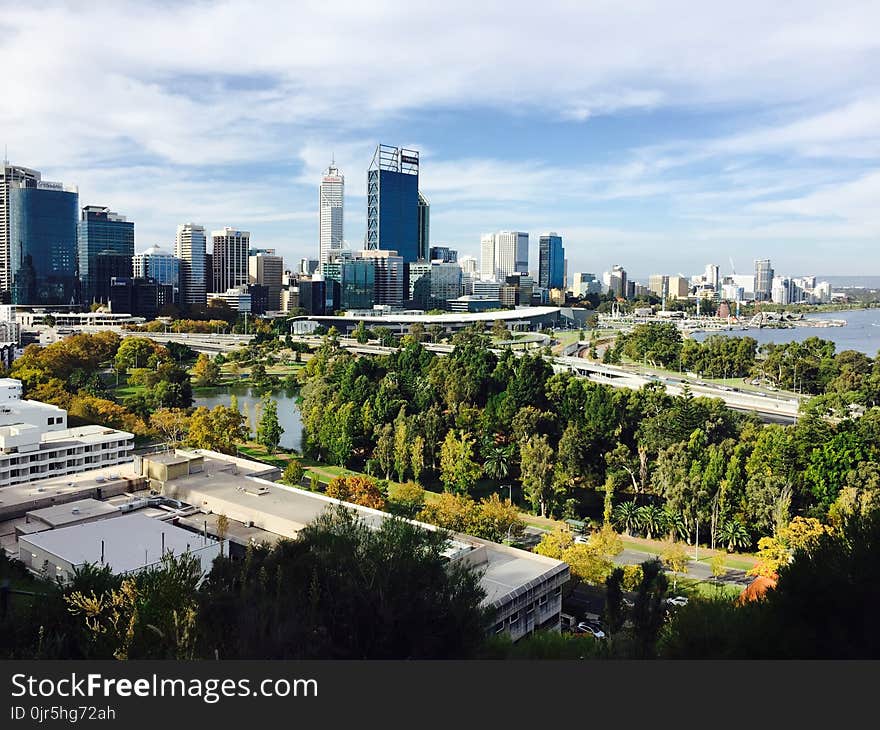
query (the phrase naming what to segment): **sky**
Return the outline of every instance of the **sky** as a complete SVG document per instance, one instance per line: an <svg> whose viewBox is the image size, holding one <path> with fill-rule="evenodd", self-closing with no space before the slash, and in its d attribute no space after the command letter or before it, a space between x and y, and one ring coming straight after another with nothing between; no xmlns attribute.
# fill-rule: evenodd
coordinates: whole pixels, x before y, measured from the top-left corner
<svg viewBox="0 0 880 730"><path fill-rule="evenodd" d="M6 65L0 92L0 144L7 145L9 162L41 170L45 179L78 185L81 205L105 205L135 221L137 252L155 244L172 248L177 224L193 221L214 230L226 225L251 231L252 247L276 248L292 269L302 256L318 257L318 183L332 157L346 177L345 239L354 251L362 248L366 215L366 171L377 143L415 148L421 155L420 189L431 201L431 242L478 256L480 233L505 229L531 233L533 269L539 233L553 231L563 235L569 271L601 272L618 263L635 275L701 272L707 262L748 274L756 257L770 257L778 274L880 275L880 2L675 2L606 1L408 2L90 2L28 3L0 0L0 52Z"/></svg>

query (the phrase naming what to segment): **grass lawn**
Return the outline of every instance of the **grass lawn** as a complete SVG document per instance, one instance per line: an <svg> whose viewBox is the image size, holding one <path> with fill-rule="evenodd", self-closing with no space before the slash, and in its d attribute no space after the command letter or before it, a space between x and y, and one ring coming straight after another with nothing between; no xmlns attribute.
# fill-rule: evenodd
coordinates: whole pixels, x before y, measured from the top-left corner
<svg viewBox="0 0 880 730"><path fill-rule="evenodd" d="M740 595L742 588L727 584L716 584L711 581L699 581L691 579L678 577L676 592L691 598L720 598L735 599ZM673 589L670 581L670 591Z"/></svg>

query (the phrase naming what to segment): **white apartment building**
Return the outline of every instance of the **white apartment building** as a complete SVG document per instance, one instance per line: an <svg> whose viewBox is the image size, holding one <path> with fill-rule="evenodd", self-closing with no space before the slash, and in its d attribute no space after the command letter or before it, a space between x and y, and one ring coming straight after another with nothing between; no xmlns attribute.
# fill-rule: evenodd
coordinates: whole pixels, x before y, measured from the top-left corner
<svg viewBox="0 0 880 730"><path fill-rule="evenodd" d="M252 297L246 286L230 288L223 292L212 292L207 294L207 299L209 303L213 300L220 300L224 302L234 311L240 313L250 313L252 308Z"/></svg>
<svg viewBox="0 0 880 730"><path fill-rule="evenodd" d="M181 261L180 270L181 288L183 292L181 298L182 304L203 306L206 302L207 283L206 260L206 238L204 226L188 223L178 226L175 250L175 256Z"/></svg>
<svg viewBox="0 0 880 730"><path fill-rule="evenodd" d="M212 232L212 250L213 286L212 291L221 292L248 284L249 268L250 232L238 230L228 227L221 230Z"/></svg>
<svg viewBox="0 0 880 730"><path fill-rule="evenodd" d="M130 461L132 457L134 436L130 433L97 425L67 428L67 411L52 405L30 400L21 400L22 389L20 380L0 378L0 487L69 474Z"/></svg>
<svg viewBox="0 0 880 730"><path fill-rule="evenodd" d="M324 263L330 260L331 254L343 248L344 193L344 176L332 163L323 176L319 189L319 263Z"/></svg>

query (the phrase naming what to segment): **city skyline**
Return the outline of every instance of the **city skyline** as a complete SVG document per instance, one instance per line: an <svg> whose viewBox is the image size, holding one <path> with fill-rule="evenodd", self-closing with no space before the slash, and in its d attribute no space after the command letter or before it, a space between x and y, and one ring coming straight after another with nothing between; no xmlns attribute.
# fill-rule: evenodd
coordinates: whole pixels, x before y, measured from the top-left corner
<svg viewBox="0 0 880 730"><path fill-rule="evenodd" d="M431 241L477 255L482 232L516 229L532 233L530 260L537 261L537 233L555 229L565 238L570 271L600 271L624 252L641 270L682 269L692 261L772 259L780 269L838 275L880 271L876 250L880 221L874 202L880 189L880 96L872 79L879 48L872 34L880 9L853 5L846 13L815 2L780 9L756 3L729 7L687 7L688 24L680 24L678 5L636 7L638 23L611 8L580 9L576 15L551 2L525 24L522 12L490 7L469 27L452 8L420 10L391 50L375 48L376 31L394 22L394 7L362 9L345 28L325 21L340 8L275 9L271 24L249 4L233 2L219 6L156 6L146 18L129 2L106 9L5 7L3 47L9 57L32 57L7 79L0 126L10 162L80 186L82 205L104 204L136 221L136 250L173 244L176 226L186 221L251 230L255 244L274 248L289 261L313 255L318 246L314 188L331 159L350 177L345 196L347 242L360 250L366 229L365 172L377 141L394 140L421 152L421 189L431 201ZM501 49L533 45L551 38L556 51L551 59L525 52L495 63ZM335 53L327 54L321 32L289 44L289 28L333 28ZM226 59L209 51L227 38L241 51ZM104 63L108 52L117 60L111 72ZM419 78L419 85L401 84L403 78ZM159 48L138 38L162 39ZM195 31L211 27L210 39ZM33 59L32 47L47 50Z"/></svg>

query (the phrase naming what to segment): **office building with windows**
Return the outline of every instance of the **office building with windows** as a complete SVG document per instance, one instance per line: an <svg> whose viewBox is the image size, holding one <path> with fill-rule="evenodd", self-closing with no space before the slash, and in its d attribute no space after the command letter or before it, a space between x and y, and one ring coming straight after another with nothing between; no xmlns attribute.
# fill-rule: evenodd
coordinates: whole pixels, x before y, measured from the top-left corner
<svg viewBox="0 0 880 730"><path fill-rule="evenodd" d="M29 179L9 184L7 201L9 218L9 258L11 274L11 302L15 304L38 305L71 305L77 302L79 286L77 275L77 239L78 193L76 188L60 183Z"/></svg>
<svg viewBox="0 0 880 730"><path fill-rule="evenodd" d="M134 278L143 279L149 278L155 280L159 286L171 287L171 300L166 303L179 303L180 287L180 259L156 245L149 248L143 252L135 255L133 259L133 272Z"/></svg>
<svg viewBox="0 0 880 730"><path fill-rule="evenodd" d="M221 230L211 232L212 246L213 292L220 292L247 285L249 272L250 233L227 227Z"/></svg>
<svg viewBox="0 0 880 730"><path fill-rule="evenodd" d="M759 259L755 261L754 295L756 301L771 301L772 295L774 272L769 259Z"/></svg>
<svg viewBox="0 0 880 730"><path fill-rule="evenodd" d="M374 267L375 290L374 301L375 305L388 305L396 307L402 306L405 299L405 289L406 283L404 258L398 255L395 250L366 250L359 252L358 258L370 261Z"/></svg>
<svg viewBox="0 0 880 730"><path fill-rule="evenodd" d="M133 272L134 240L134 223L105 207L87 206L82 209L78 229L78 259L81 303L88 305L93 302L104 303L109 302L110 280L115 277L131 277Z"/></svg>
<svg viewBox="0 0 880 730"><path fill-rule="evenodd" d="M417 151L379 144L367 173L367 230L364 249L393 251L406 262L412 262L425 257L428 249L420 253L421 230L420 226L419 155ZM427 215L424 215L425 232L427 235Z"/></svg>
<svg viewBox="0 0 880 730"><path fill-rule="evenodd" d="M319 263L329 261L334 252L343 249L344 231L344 175L332 162L322 178L319 188Z"/></svg>
<svg viewBox="0 0 880 730"><path fill-rule="evenodd" d="M248 283L267 287L267 300L266 307L267 311L279 311L281 307L281 297L282 281L284 266L282 257L274 255L274 251L260 251L256 252L252 250L249 257L248 268Z"/></svg>
<svg viewBox="0 0 880 730"><path fill-rule="evenodd" d="M539 236L539 261L538 286L545 289L561 289L565 282L565 258L562 237L553 232Z"/></svg>
<svg viewBox="0 0 880 730"><path fill-rule="evenodd" d="M180 262L181 303L186 306L205 306L206 300L208 278L206 268L206 237L204 227L191 223L178 226L175 253Z"/></svg>
<svg viewBox="0 0 880 730"><path fill-rule="evenodd" d="M418 194L418 258L423 259L433 258L429 254L431 248L430 243L430 203L420 191Z"/></svg>
<svg viewBox="0 0 880 730"><path fill-rule="evenodd" d="M41 179L41 172L20 166L10 165L5 159L0 169L0 298L8 302L11 292L13 274L10 262L10 224L9 201L10 190L13 185L35 186Z"/></svg>

